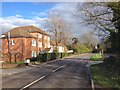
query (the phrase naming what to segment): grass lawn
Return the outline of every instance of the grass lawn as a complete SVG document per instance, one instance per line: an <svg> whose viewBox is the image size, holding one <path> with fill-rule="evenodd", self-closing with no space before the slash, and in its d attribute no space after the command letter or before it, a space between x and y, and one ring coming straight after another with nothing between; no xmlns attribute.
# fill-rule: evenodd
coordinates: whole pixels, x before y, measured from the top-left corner
<svg viewBox="0 0 120 90"><path fill-rule="evenodd" d="M113 67L109 67L109 68L105 66L107 65L104 64L95 64L97 65L92 65L90 68L92 77L96 88L102 87L103 88L117 88L114 90L120 90L120 76L118 75L117 74L114 68L113 70Z"/></svg>
<svg viewBox="0 0 120 90"><path fill-rule="evenodd" d="M96 55L92 55L90 58L90 60L95 61L103 60L103 56L99 54L94 54Z"/></svg>

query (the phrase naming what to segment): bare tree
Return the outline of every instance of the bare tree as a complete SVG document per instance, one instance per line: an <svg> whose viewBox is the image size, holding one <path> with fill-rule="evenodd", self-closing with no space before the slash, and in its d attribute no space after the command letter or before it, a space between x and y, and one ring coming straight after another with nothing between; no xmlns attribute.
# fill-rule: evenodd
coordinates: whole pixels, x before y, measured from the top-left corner
<svg viewBox="0 0 120 90"><path fill-rule="evenodd" d="M69 25L63 20L61 16L60 16L54 12L51 14L50 15L48 18L47 20L46 18L46 26L52 37L52 40L54 40L56 45L56 52L57 50L58 44L60 43L64 43L66 45L68 41L69 37L69 31L70 33L69 29Z"/></svg>
<svg viewBox="0 0 120 90"><path fill-rule="evenodd" d="M82 14L83 18L87 26L88 25L93 25L91 26L95 28L94 29L99 33L97 34L103 38L103 39L107 39L105 38L108 37L110 42L111 42L111 46L113 49L113 51L115 51L119 52L120 50L119 45L120 45L119 41L120 43L119 35L120 37L120 1L116 2L88 2L80 4L80 2L77 7L78 11L77 14L80 18L81 12Z"/></svg>
<svg viewBox="0 0 120 90"><path fill-rule="evenodd" d="M99 42L97 38L94 34L93 32L87 32L85 33L81 35L80 34L79 40L80 44L85 44L88 48L92 48L93 46L97 45L98 41Z"/></svg>
<svg viewBox="0 0 120 90"><path fill-rule="evenodd" d="M78 17L80 12L81 14L82 12L83 17L82 18L84 19L84 23L87 25L92 25L96 31L97 28L99 35L100 36L102 35L100 34L105 35L109 35L110 32L114 32L116 29L114 27L114 23L113 25L112 20L113 14L111 8L110 9L107 5L107 3L103 2L85 2L87 3L78 4L77 9L79 13L78 12Z"/></svg>

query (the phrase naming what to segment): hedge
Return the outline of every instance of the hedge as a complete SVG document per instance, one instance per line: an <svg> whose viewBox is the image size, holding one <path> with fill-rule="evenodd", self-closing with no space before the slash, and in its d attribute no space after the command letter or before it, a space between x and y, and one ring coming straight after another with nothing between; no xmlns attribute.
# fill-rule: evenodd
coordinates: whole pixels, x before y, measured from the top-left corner
<svg viewBox="0 0 120 90"><path fill-rule="evenodd" d="M63 58L63 57L71 55L71 53L57 53L59 54L55 53L43 53L45 54L40 54L36 56L38 57L34 57L30 59L31 62L40 61L41 62L45 62L49 60L53 60L59 58Z"/></svg>

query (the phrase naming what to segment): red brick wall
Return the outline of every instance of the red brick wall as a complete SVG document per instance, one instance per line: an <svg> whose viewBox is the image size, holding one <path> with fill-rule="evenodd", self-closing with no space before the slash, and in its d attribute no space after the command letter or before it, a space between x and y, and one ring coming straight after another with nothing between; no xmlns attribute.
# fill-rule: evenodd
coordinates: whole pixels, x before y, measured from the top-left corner
<svg viewBox="0 0 120 90"><path fill-rule="evenodd" d="M27 58L31 58L32 56L32 51L36 51L37 54L41 51L45 49L44 46L45 46L44 42L45 44L46 42L47 46L46 49L48 46L47 42L48 43L49 42L50 43L50 41L48 41L48 36L47 37L45 41L44 36L45 35L42 35L42 39L41 40L36 38L24 38L18 37L20 38L11 38L10 41L10 45L11 59L12 62L18 61L22 61L26 59ZM8 53L8 43L7 39L2 39L2 51L4 55L3 56L3 60L7 62L8 61L9 63L9 59L10 55ZM38 42L39 40L42 41L42 48L39 47ZM36 40L36 46L32 46L32 40ZM15 45L12 45L12 40L16 41L15 42ZM38 34L31 33L34 34L35 36ZM23 58L22 56L23 54Z"/></svg>
<svg viewBox="0 0 120 90"><path fill-rule="evenodd" d="M9 41L10 44L9 49L9 50L11 54L8 53L8 40L6 39L2 39L2 49L3 59L5 62L9 62L10 60L10 54L11 56L11 62L20 61L21 61L22 57L22 38L11 38ZM12 40L15 40L15 45L12 45Z"/></svg>
<svg viewBox="0 0 120 90"><path fill-rule="evenodd" d="M38 46L37 39L33 38L24 38L25 44L24 57L24 59L29 58L33 57L32 56L32 51L36 51L37 54L38 52ZM32 40L36 40L36 46L32 46Z"/></svg>

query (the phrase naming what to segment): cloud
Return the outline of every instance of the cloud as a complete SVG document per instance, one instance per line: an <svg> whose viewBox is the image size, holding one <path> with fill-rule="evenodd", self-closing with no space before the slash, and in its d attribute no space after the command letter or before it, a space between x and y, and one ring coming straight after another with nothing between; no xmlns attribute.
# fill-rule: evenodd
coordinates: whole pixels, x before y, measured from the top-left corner
<svg viewBox="0 0 120 90"><path fill-rule="evenodd" d="M0 24L2 28L2 33L4 33L15 27L24 26L32 25L42 28L42 23L44 23L44 19L46 18L33 17L35 18L30 19L26 19L24 18L20 15L16 15L14 16L4 17L0 18Z"/></svg>
<svg viewBox="0 0 120 90"><path fill-rule="evenodd" d="M80 22L82 22L82 19L78 17L75 16L76 12L76 4L78 3L58 3L56 4L51 8L43 12L32 12L35 16L29 19L27 19L20 15L11 16L7 17L1 17L0 20L0 24L2 28L2 33L4 33L15 27L23 26L32 25L36 26L40 28L44 28L44 21L47 17L50 14L54 12L58 13L71 27L70 28L71 34L72 32L75 36L79 36L79 35L84 33L91 29L93 29L86 26L81 25Z"/></svg>
<svg viewBox="0 0 120 90"><path fill-rule="evenodd" d="M58 15L62 16L65 21L71 26L71 30L70 30L73 34L74 32L74 36L78 36L90 30L90 28L86 26L85 26L82 24L80 23L84 21L81 19L83 18L79 17L76 16L77 12L77 8L76 10L77 5L76 7L77 3L58 3L60 4L56 4L53 8L49 10L49 14L53 13L53 12L58 14Z"/></svg>

